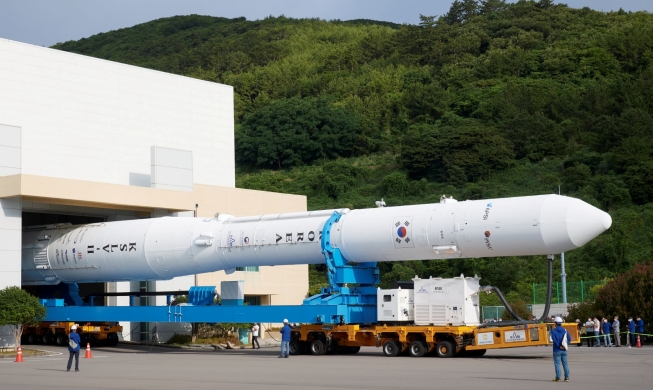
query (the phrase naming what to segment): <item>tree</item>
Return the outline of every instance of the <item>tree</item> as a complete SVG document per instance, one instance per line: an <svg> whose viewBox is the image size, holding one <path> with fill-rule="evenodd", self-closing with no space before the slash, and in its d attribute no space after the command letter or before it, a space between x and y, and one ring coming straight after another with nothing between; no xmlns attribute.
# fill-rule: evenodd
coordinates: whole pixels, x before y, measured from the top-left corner
<svg viewBox="0 0 653 390"><path fill-rule="evenodd" d="M650 332L651 326L650 322L653 320L653 263L646 264L636 264L633 269L617 276L596 293L595 306L601 313L609 316L618 315L623 321L630 316L641 316Z"/></svg>
<svg viewBox="0 0 653 390"><path fill-rule="evenodd" d="M446 126L442 127L425 125L411 129L404 140L400 161L413 177L418 178L424 176L444 181L460 186L469 181L473 182L488 177L494 172L507 168L514 164L513 158L512 145L493 128L481 126L470 122L468 126L458 127Z"/></svg>
<svg viewBox="0 0 653 390"><path fill-rule="evenodd" d="M310 164L319 159L332 159L350 154L361 128L358 115L332 105L324 98L305 98L295 97L274 102L258 110L244 119L241 129L236 133L236 161L247 165L280 169L300 165Z"/></svg>
<svg viewBox="0 0 653 390"><path fill-rule="evenodd" d="M528 310L527 305L522 299L516 299L508 303L511 308L517 315L523 319L527 320L531 318L532 313ZM506 308L502 313L502 320L508 320L512 319L512 317Z"/></svg>
<svg viewBox="0 0 653 390"><path fill-rule="evenodd" d="M20 343L20 339L22 335L23 326L27 326L36 325L42 321L46 314L46 308L33 296L16 286L13 286L0 290L0 326L11 326L15 339L15 343L14 350Z"/></svg>

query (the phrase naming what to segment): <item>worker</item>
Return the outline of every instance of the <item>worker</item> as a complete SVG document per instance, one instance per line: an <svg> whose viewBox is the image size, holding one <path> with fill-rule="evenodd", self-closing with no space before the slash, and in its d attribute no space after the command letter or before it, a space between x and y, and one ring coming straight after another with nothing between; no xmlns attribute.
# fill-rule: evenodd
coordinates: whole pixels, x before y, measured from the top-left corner
<svg viewBox="0 0 653 390"><path fill-rule="evenodd" d="M68 347L69 353L69 357L67 367L67 372L69 372L71 368L73 356L75 357L75 371L79 373L79 360L80 346L81 340L79 335L77 332L77 325L71 325L69 336L69 343Z"/></svg>
<svg viewBox="0 0 653 390"><path fill-rule="evenodd" d="M634 322L632 317L628 317L628 323L627 327L629 336L628 338L629 344L629 348L636 345L636 334L635 336L636 327L635 322Z"/></svg>
<svg viewBox="0 0 653 390"><path fill-rule="evenodd" d="M644 335L645 331L644 322L641 318L641 316L637 316L636 327L636 331L638 334L640 338L640 342L643 344L644 339Z"/></svg>
<svg viewBox="0 0 653 390"><path fill-rule="evenodd" d="M152 344L158 344L159 342L158 329L158 325L157 327L156 323L152 329Z"/></svg>
<svg viewBox="0 0 653 390"><path fill-rule="evenodd" d="M256 349L256 348L260 349L260 345L258 341L259 329L259 325L256 323L254 323L251 329L252 335L252 349Z"/></svg>
<svg viewBox="0 0 653 390"><path fill-rule="evenodd" d="M581 323L580 319L576 319L575 321L577 325L577 330L580 335L581 335L581 339L586 335L585 328L583 323ZM582 341L575 346L579 347L582 347Z"/></svg>
<svg viewBox="0 0 653 390"><path fill-rule="evenodd" d="M611 324L609 323L608 322L607 318L603 317L601 325L604 338L604 347L612 347L611 336Z"/></svg>
<svg viewBox="0 0 653 390"><path fill-rule="evenodd" d="M589 316L586 323L585 321L586 336L587 338L587 347L591 347L594 346L594 324L591 318Z"/></svg>
<svg viewBox="0 0 653 390"><path fill-rule="evenodd" d="M600 336L601 338L601 327L600 322L596 316L595 315L593 319L594 327L594 333L596 341L595 347L600 347L601 345Z"/></svg>
<svg viewBox="0 0 653 390"><path fill-rule="evenodd" d="M621 347L620 340L620 323L618 317L619 316L615 316L611 326L614 337L614 343L615 347Z"/></svg>
<svg viewBox="0 0 653 390"><path fill-rule="evenodd" d="M553 343L553 355L555 371L555 375L554 382L559 382L561 379L560 364L561 360L564 372L564 381L569 382L568 354L568 346L571 342L571 338L569 334L562 326L563 321L561 317L555 317L554 321L556 326L551 332L551 336Z"/></svg>
<svg viewBox="0 0 653 390"><path fill-rule="evenodd" d="M287 319L283 319L283 326L280 331L282 336L281 345L281 353L279 358L288 358L289 354L289 345L291 334L291 328L289 324Z"/></svg>

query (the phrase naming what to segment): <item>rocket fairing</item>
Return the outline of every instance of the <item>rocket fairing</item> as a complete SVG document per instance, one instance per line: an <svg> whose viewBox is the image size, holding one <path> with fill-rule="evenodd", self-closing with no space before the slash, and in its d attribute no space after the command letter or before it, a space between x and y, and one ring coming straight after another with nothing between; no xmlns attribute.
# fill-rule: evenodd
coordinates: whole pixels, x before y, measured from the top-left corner
<svg viewBox="0 0 653 390"><path fill-rule="evenodd" d="M224 270L232 273L237 267L299 264L319 264L325 262L320 242L325 223L335 210L343 215L331 228L331 246L339 249L344 257L350 262L373 262L436 259L544 255L567 251L580 247L609 228L612 222L610 215L578 199L556 195L532 196L458 202L452 199L443 199L441 203L353 210L346 209L241 217L222 215L216 218L161 218L111 222L47 228L23 233L22 265L22 281L23 285L141 280L164 280L179 276Z"/></svg>

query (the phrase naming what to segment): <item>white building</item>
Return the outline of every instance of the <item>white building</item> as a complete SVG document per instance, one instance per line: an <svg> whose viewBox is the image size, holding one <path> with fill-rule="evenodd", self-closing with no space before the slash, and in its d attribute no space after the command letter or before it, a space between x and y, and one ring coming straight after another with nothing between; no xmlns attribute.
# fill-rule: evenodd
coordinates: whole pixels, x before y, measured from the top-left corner
<svg viewBox="0 0 653 390"><path fill-rule="evenodd" d="M219 212L240 215L306 211L306 197L300 196L235 189L233 87L165 73L12 41L0 39L0 288L21 285L21 229L27 226L69 222L73 224L166 216L212 216ZM79 286L83 296L85 292L169 291L186 290L192 285L218 285L221 280L245 280L245 300L252 304L300 304L308 289L307 265L299 265L238 271L228 276L221 272L178 278L169 281L104 283ZM127 297L105 298L106 305L130 305ZM154 299L142 299L140 304L165 304L165 296ZM131 334L130 339L147 338L150 326L145 323L143 334ZM136 325L127 324L123 333L129 335ZM165 330L159 325L159 331L165 337Z"/></svg>

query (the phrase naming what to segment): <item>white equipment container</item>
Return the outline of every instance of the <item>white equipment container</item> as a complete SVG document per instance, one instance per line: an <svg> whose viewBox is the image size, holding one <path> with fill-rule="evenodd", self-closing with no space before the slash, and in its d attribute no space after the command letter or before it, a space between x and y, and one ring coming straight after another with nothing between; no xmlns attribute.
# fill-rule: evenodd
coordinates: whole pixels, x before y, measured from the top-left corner
<svg viewBox="0 0 653 390"><path fill-rule="evenodd" d="M466 277L462 276L450 279L436 278L424 279L414 278L415 325L437 325L441 326L449 324L455 326L465 325L470 326L479 325L479 299L480 277Z"/></svg>
<svg viewBox="0 0 653 390"><path fill-rule="evenodd" d="M413 299L414 295L414 290L410 289L378 289L377 296L377 322L381 323L386 322L412 322L414 318L414 303Z"/></svg>

